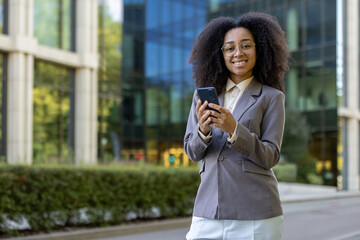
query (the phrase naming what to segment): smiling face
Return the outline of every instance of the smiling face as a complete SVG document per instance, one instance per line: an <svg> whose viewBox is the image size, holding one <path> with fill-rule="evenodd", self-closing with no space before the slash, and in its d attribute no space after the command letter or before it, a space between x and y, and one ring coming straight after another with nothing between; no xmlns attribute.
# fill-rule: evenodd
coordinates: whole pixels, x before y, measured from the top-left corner
<svg viewBox="0 0 360 240"><path fill-rule="evenodd" d="M235 44L235 50L232 55L227 54L223 51L224 60L227 68L230 72L230 79L237 84L244 80L248 79L253 75L252 71L255 65L256 61L256 48L254 45L252 49L246 49L241 50L239 46L245 41L250 39L253 43L255 42L254 38L252 34L248 29L241 27L235 28L228 31L225 35L223 44Z"/></svg>

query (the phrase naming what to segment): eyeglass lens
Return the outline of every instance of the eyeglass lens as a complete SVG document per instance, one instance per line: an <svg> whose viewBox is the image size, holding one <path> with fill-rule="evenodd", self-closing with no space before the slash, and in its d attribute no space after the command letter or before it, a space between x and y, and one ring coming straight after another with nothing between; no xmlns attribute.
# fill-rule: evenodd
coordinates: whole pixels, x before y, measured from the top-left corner
<svg viewBox="0 0 360 240"><path fill-rule="evenodd" d="M244 53L250 53L254 47L255 45L252 41L248 40L244 41L242 41L239 45L240 50ZM235 43L231 42L232 43L226 43L223 47L222 49L224 54L229 55L234 54L236 50L236 46L237 47Z"/></svg>

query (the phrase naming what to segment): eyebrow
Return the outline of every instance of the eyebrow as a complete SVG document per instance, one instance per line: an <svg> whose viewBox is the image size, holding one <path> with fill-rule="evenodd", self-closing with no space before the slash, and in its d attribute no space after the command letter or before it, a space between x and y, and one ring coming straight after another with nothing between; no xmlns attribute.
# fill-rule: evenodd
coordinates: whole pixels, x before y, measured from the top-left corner
<svg viewBox="0 0 360 240"><path fill-rule="evenodd" d="M242 39L240 42L240 43L246 41L253 41L250 39ZM225 42L225 44L232 43L236 43L233 41L228 41L230 42Z"/></svg>

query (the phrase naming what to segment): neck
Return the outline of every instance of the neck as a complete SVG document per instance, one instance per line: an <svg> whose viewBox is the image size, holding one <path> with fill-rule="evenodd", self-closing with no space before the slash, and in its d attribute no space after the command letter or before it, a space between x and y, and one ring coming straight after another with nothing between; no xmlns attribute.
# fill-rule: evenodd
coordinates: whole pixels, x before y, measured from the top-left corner
<svg viewBox="0 0 360 240"><path fill-rule="evenodd" d="M229 79L230 77L230 81L231 80L236 84L238 84L242 82L251 78L253 78L253 74L252 76L246 77L245 78L237 77L234 78L230 76Z"/></svg>

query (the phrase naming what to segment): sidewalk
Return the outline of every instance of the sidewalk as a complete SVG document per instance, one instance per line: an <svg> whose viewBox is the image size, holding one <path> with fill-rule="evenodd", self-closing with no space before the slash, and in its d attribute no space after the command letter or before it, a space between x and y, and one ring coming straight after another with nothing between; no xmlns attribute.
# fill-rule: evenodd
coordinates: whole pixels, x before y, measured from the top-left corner
<svg viewBox="0 0 360 240"><path fill-rule="evenodd" d="M43 234L34 236L0 239L3 240L78 240L83 240L101 238L105 238L115 236L122 236L131 234L170 229L189 227L191 222L191 217L186 218L182 218L166 220L158 220L144 223L130 224L108 227L84 229L65 232L56 232L48 234ZM282 203L286 203L330 199L354 197L360 197L360 191L338 191L335 187L325 186L319 186L294 183L285 183L281 182L279 185L279 192Z"/></svg>
<svg viewBox="0 0 360 240"><path fill-rule="evenodd" d="M328 186L309 185L307 184L291 183L279 182L279 192L282 203L305 201L319 200L328 199L340 198L349 197L355 197L360 196L360 191L353 191L337 190L336 187Z"/></svg>

